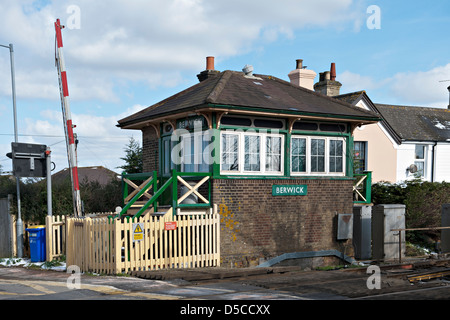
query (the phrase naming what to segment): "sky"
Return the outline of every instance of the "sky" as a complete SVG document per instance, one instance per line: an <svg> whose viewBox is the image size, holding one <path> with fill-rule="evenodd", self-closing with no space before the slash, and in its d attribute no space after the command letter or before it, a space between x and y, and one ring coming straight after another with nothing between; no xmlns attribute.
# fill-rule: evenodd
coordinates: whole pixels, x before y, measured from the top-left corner
<svg viewBox="0 0 450 320"><path fill-rule="evenodd" d="M387 0L109 0L0 0L0 45L14 44L14 50L18 141L25 143L43 144L50 147L56 172L68 167L57 70L55 64L55 36L54 23L58 18L65 27L62 32L64 58L67 72L71 115L79 141L77 151L78 167L103 166L120 174L126 147L131 137L142 143L140 131L117 129L117 121L197 83L197 74L206 68L206 56L215 56L215 69L241 71L246 64L253 65L255 73L270 75L289 81L288 73L296 67L296 59L303 59L303 65L317 73L329 70L332 62L336 63L337 81L342 83L341 94L364 90L374 103L446 108L449 103L450 69L450 1ZM14 122L11 83L10 55L8 48L0 47L0 163L3 171L12 171L12 161L6 157L14 140Z"/></svg>

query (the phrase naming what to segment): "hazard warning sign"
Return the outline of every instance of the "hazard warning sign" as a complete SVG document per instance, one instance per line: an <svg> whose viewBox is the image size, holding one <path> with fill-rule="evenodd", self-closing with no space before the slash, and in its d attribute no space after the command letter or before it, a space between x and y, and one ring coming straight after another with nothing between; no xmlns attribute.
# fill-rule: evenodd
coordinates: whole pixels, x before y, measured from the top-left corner
<svg viewBox="0 0 450 320"><path fill-rule="evenodd" d="M133 227L132 225L133 231L133 242L135 242L142 241L144 237L144 233L143 228L144 230L144 224L142 223L133 223Z"/></svg>

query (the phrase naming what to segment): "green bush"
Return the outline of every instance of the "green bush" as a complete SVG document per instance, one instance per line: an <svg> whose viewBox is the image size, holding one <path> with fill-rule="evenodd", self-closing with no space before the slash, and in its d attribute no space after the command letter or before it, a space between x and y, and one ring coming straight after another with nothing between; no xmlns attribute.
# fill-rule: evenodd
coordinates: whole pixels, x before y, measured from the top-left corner
<svg viewBox="0 0 450 320"><path fill-rule="evenodd" d="M92 182L80 181L80 188L81 198L84 205L84 210L86 213L107 212L113 212L117 206L123 206L121 181L115 180L111 180L108 184L102 185L96 181ZM21 213L23 221L31 221L43 224L47 213L47 188L45 179L38 181L29 179L25 182L20 181L21 205ZM62 182L52 184L52 209L53 215L73 215L73 202L71 182L69 178ZM17 216L16 180L6 176L0 176L0 198L5 198L10 194L14 196L11 202L11 212Z"/></svg>
<svg viewBox="0 0 450 320"><path fill-rule="evenodd" d="M383 182L377 183L372 186L372 198L374 205L381 204L404 204L406 208L405 214L406 228L420 228L441 227L441 208L443 204L450 203L450 183L444 182L441 183L416 180L412 180L401 184L392 184ZM407 233L407 238L409 242L430 246L430 243L437 241L440 237L440 231L411 231Z"/></svg>

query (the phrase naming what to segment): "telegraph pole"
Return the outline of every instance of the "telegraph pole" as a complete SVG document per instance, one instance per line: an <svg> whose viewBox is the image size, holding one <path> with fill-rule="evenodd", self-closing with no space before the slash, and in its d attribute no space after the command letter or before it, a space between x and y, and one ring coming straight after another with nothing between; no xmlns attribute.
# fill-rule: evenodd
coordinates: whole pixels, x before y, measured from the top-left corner
<svg viewBox="0 0 450 320"><path fill-rule="evenodd" d="M16 225L17 231L16 229L17 239L17 256L22 259L23 255L23 223L21 217L20 184L19 185L20 180L19 177L16 177L17 202L18 211L18 215ZM12 91L13 108L14 122L14 131L15 141L17 144L18 140L17 118L16 99L15 78L14 57L14 53L13 44L8 44L10 46L0 45L2 47L9 48L10 54L11 73Z"/></svg>

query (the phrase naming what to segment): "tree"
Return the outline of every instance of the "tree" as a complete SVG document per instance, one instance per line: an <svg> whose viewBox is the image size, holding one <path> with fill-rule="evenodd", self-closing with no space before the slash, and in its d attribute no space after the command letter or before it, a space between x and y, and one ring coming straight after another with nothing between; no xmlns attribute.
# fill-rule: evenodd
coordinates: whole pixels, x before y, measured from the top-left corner
<svg viewBox="0 0 450 320"><path fill-rule="evenodd" d="M126 156L120 159L125 161L125 165L117 167L123 169L127 173L141 173L143 170L143 155L142 148L136 140L132 136L129 141L124 150L125 150Z"/></svg>

